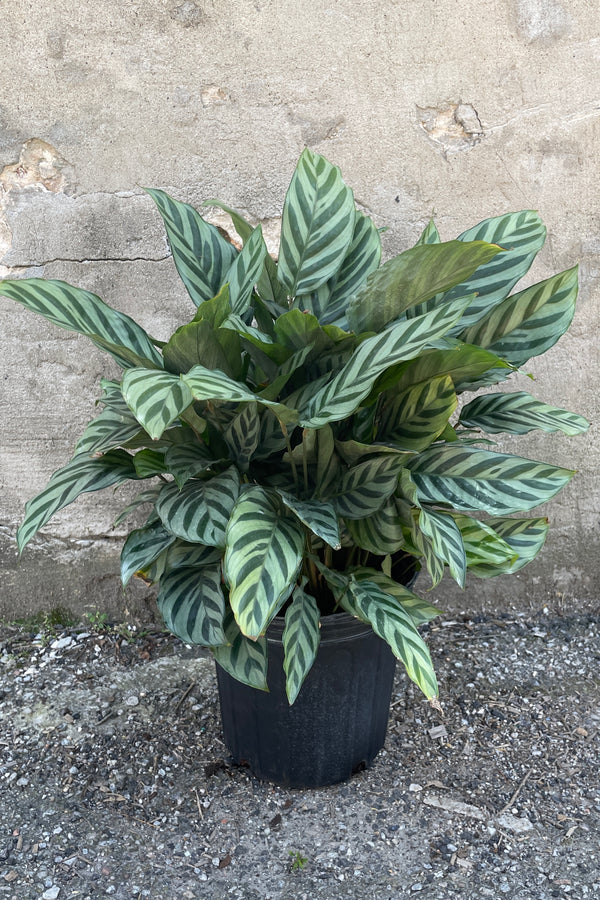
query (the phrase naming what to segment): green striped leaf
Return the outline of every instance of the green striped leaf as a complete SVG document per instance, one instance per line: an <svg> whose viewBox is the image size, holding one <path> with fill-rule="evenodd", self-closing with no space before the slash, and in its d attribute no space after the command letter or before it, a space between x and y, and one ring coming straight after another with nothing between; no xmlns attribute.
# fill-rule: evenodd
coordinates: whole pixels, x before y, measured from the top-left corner
<svg viewBox="0 0 600 900"><path fill-rule="evenodd" d="M135 454L134 458L134 464L137 475L141 478L146 478L161 474L168 471L168 468L165 461L165 454L151 449L143 449Z"/></svg>
<svg viewBox="0 0 600 900"><path fill-rule="evenodd" d="M225 633L227 644L213 647L212 652L217 663L231 676L242 683L259 690L268 691L267 680L267 639L263 635L254 641L242 634L232 614L230 612L225 619Z"/></svg>
<svg viewBox="0 0 600 900"><path fill-rule="evenodd" d="M123 450L112 450L102 456L90 458L81 454L77 455L64 466L53 473L45 489L26 504L24 520L17 532L17 542L20 553L37 532L55 513L75 500L80 494L100 490L137 477L131 456Z"/></svg>
<svg viewBox="0 0 600 900"><path fill-rule="evenodd" d="M268 305L273 315L277 315L288 306L278 308L280 303L286 304L286 295L285 290L278 280L277 275L277 265L271 256L267 253L264 258L263 269L257 283L257 289L260 296ZM215 206L226 212L231 218L236 231L245 245L255 229L243 217L239 212L220 201L215 199L204 201L203 206Z"/></svg>
<svg viewBox="0 0 600 900"><path fill-rule="evenodd" d="M250 305L250 300L254 287L258 281L264 266L267 250L262 233L262 229L259 224L252 232L246 241L242 250L236 257L226 275L224 280L229 283L231 308L233 313L240 316L245 313Z"/></svg>
<svg viewBox="0 0 600 900"><path fill-rule="evenodd" d="M294 422L297 418L296 410L283 404L268 400L253 392L245 385L230 378L221 371L207 369L199 364L189 371L186 375L182 375L181 379L189 388L193 397L198 400L224 400L232 402L239 402L254 401L262 405L270 407L280 420L287 423Z"/></svg>
<svg viewBox="0 0 600 900"><path fill-rule="evenodd" d="M453 381L448 374L420 382L403 390L396 390L385 399L377 429L377 437L381 440L388 440L405 450L420 452L432 443L443 431L457 404Z"/></svg>
<svg viewBox="0 0 600 900"><path fill-rule="evenodd" d="M517 282L529 269L536 255L543 245L546 237L546 229L536 211L526 210L487 219L459 235L458 241L468 242L481 240L499 245L506 251L477 269L473 275L432 301L435 305L452 301L463 296L477 294L460 324L464 327L471 326L484 316L509 293Z"/></svg>
<svg viewBox="0 0 600 900"><path fill-rule="evenodd" d="M220 330L215 331L209 322L203 318L183 326L174 333L163 349L165 368L170 372L177 375L186 373L196 365L201 364L208 369L220 369L231 377L237 367L238 360L229 360L219 338Z"/></svg>
<svg viewBox="0 0 600 900"><path fill-rule="evenodd" d="M341 549L338 518L332 503L315 499L301 500L285 491L277 490L284 503L298 518L308 528L319 538L334 549Z"/></svg>
<svg viewBox="0 0 600 900"><path fill-rule="evenodd" d="M140 368L129 370L125 373L122 383L122 391L126 403L142 426L154 440L160 438L166 428L192 404L193 397L186 384L178 377L169 373Z"/></svg>
<svg viewBox="0 0 600 900"><path fill-rule="evenodd" d="M441 336L460 318L468 300L454 304L452 309L442 307L424 315L398 324L379 334L365 340L359 346L343 369L309 399L304 409L300 409L300 423L305 427L320 427L328 422L342 419L352 414L370 391L377 377L391 366L419 355L430 342Z"/></svg>
<svg viewBox="0 0 600 900"><path fill-rule="evenodd" d="M193 479L185 483L180 490L175 481L164 485L157 501L155 508L164 525L171 533L184 540L219 547L225 547L225 532L229 518L239 492L239 476L235 467L231 467L221 474L204 481Z"/></svg>
<svg viewBox="0 0 600 900"><path fill-rule="evenodd" d="M520 366L533 356L540 355L553 346L570 325L574 314L578 285L578 267L576 266L508 297L474 325L461 334L461 340L487 348L514 366Z"/></svg>
<svg viewBox="0 0 600 900"><path fill-rule="evenodd" d="M302 559L304 547L304 529L295 518L282 516L279 504L273 494L257 485L247 487L241 494L232 512L227 529L225 557L225 576L230 588L230 604L242 633L251 638L256 638L263 634L271 620L291 593Z"/></svg>
<svg viewBox="0 0 600 900"><path fill-rule="evenodd" d="M214 297L209 300L203 302L198 306L193 322L197 322L203 320L209 323L214 330L220 327L230 314L231 310L229 284L225 283Z"/></svg>
<svg viewBox="0 0 600 900"><path fill-rule="evenodd" d="M184 642L195 645L213 646L225 643L227 639L224 631L225 601L221 585L221 569L219 565L200 568L177 568L163 575L160 580L157 604L167 628Z"/></svg>
<svg viewBox="0 0 600 900"><path fill-rule="evenodd" d="M437 511L423 508L420 512L419 521L419 526L422 532L431 542L432 549L436 556L448 566L451 575L462 589L465 585L467 562L465 548L459 528L451 515Z"/></svg>
<svg viewBox="0 0 600 900"><path fill-rule="evenodd" d="M404 546L405 542L402 521L398 514L397 502L396 498L392 496L385 501L381 508L377 510L374 514L353 520L347 519L345 524L354 542L360 547L374 554L383 556L394 553Z"/></svg>
<svg viewBox="0 0 600 900"><path fill-rule="evenodd" d="M537 429L548 433L561 432L567 435L581 434L588 430L589 424L585 418L567 410L549 405L537 400L526 392L486 394L478 397L462 408L459 422L468 427L476 427L490 433L524 434Z"/></svg>
<svg viewBox="0 0 600 900"><path fill-rule="evenodd" d="M167 449L165 456L165 462L168 470L174 477L177 484L180 488L192 477L201 473L216 462L206 447L197 442L190 441L189 443L175 444Z"/></svg>
<svg viewBox="0 0 600 900"><path fill-rule="evenodd" d="M155 521L141 528L130 532L123 546L121 554L121 579L124 588L130 579L137 571L146 569L161 553L175 541L175 537L171 533L167 532L161 523Z"/></svg>
<svg viewBox="0 0 600 900"><path fill-rule="evenodd" d="M487 577L485 573L499 574L510 569L518 557L512 547L487 523L458 514L454 514L453 518L462 536L466 555L467 565L470 573L482 577Z"/></svg>
<svg viewBox="0 0 600 900"><path fill-rule="evenodd" d="M418 246L424 244L437 244L441 242L441 239L437 228L433 219L431 219L421 234L415 246Z"/></svg>
<svg viewBox="0 0 600 900"><path fill-rule="evenodd" d="M195 306L216 296L225 281L225 277L237 254L236 248L222 237L217 228L206 222L194 208L187 204L175 200L161 190L145 189L156 204L164 222L175 266Z"/></svg>
<svg viewBox="0 0 600 900"><path fill-rule="evenodd" d="M215 564L220 561L222 555L219 549L195 543L186 542L176 538L174 542L167 551L167 564L166 568L169 570L182 567L191 568L198 568Z"/></svg>
<svg viewBox="0 0 600 900"><path fill-rule="evenodd" d="M315 292L303 299L305 308L314 314L322 325L334 323L343 327L347 327L346 311L349 300L359 289L368 277L379 265L381 257L381 241L378 231L371 218L355 210L354 230L350 244L338 272Z"/></svg>
<svg viewBox="0 0 600 900"><path fill-rule="evenodd" d="M463 281L479 267L500 254L503 248L481 241L467 243L458 240L437 244L420 244L392 259L370 274L366 282L349 303L347 315L352 330L358 333L366 331L380 332L409 308L422 304L429 299ZM462 299L474 291L464 291L453 299ZM421 312L428 311L424 307Z"/></svg>
<svg viewBox="0 0 600 900"><path fill-rule="evenodd" d="M376 512L393 493L398 483L398 476L405 458L384 454L366 460L344 472L337 487L330 498L334 504L338 514L346 519L361 519Z"/></svg>
<svg viewBox="0 0 600 900"><path fill-rule="evenodd" d="M350 466L354 466L367 458L382 455L387 455L395 457L398 461L404 463L411 458L412 454L404 451L395 446L389 446L383 443L378 442L368 443L363 443L357 440L339 441L335 441L335 447L340 457Z"/></svg>
<svg viewBox="0 0 600 900"><path fill-rule="evenodd" d="M575 472L570 470L510 455L470 447L455 443L430 447L408 464L412 478L417 488L420 501L424 503L447 503L459 511L481 510L494 515L503 515L529 510L548 500L566 485Z"/></svg>
<svg viewBox="0 0 600 900"><path fill-rule="evenodd" d="M500 367L506 372L506 376L512 372L512 368L497 356L487 350L456 341L449 349L427 350L416 358L392 368L381 376L375 386L374 392L377 396L382 392L394 388L399 392L417 384L430 381L436 378L448 375L452 378L457 393L466 390L485 373ZM373 393L369 399L376 399Z"/></svg>
<svg viewBox="0 0 600 900"><path fill-rule="evenodd" d="M245 405L235 417L224 432L223 437L240 471L247 472L249 468L249 462L258 446L260 434L260 422L257 403L253 402Z"/></svg>
<svg viewBox="0 0 600 900"><path fill-rule="evenodd" d="M438 696L437 681L428 648L418 631L409 612L400 606L393 597L380 588L378 584L370 580L358 580L352 575L346 591L339 599L343 609L369 623L377 635L388 643L396 657L402 661L411 680L415 682L429 700Z"/></svg>
<svg viewBox="0 0 600 900"><path fill-rule="evenodd" d="M307 148L302 153L291 181L284 203L278 269L278 277L290 296L309 293L316 290L337 272L353 237L355 218L355 209L352 191L344 183L339 169L317 154Z"/></svg>
<svg viewBox="0 0 600 900"><path fill-rule="evenodd" d="M397 582L383 572L374 569L361 567L355 570L353 574L358 581L368 580L373 582L384 591L393 597L411 617L415 625L421 625L442 614L441 610L421 598L404 585Z"/></svg>
<svg viewBox="0 0 600 900"><path fill-rule="evenodd" d="M89 422L83 434L76 445L74 453L89 455L121 447L141 432L139 423L127 407L123 409L106 406L99 415Z"/></svg>
<svg viewBox="0 0 600 900"><path fill-rule="evenodd" d="M118 515L113 524L115 528L125 520L130 515L142 505L149 503L154 504L158 496L160 490L160 486L156 486L145 490L138 493L135 497Z"/></svg>
<svg viewBox="0 0 600 900"><path fill-rule="evenodd" d="M535 558L541 550L545 542L549 527L548 519L544 517L532 518L505 518L490 517L486 524L493 529L500 538L512 549L514 555L510 564L504 563L501 569L501 574L511 574L521 569ZM500 573L496 567L489 566L485 563L480 563L473 570L477 575L485 577Z"/></svg>
<svg viewBox="0 0 600 900"><path fill-rule="evenodd" d="M94 294L58 280L32 278L20 280L7 280L0 282L0 296L8 296L28 309L41 315L54 324L64 329L86 335L98 346L110 353L123 368L140 364L162 368L162 358L145 331L130 317L111 308Z"/></svg>
<svg viewBox="0 0 600 900"><path fill-rule="evenodd" d="M302 685L315 660L320 640L320 615L315 599L297 586L294 590L293 600L285 615L285 625L282 638L284 653L284 670L286 677L286 692L290 706L294 703Z"/></svg>

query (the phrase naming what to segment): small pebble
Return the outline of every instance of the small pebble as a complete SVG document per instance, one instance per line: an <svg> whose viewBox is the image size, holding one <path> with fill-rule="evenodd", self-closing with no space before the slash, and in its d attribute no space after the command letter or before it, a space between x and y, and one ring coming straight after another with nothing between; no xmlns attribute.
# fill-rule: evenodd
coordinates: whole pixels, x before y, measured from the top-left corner
<svg viewBox="0 0 600 900"><path fill-rule="evenodd" d="M42 900L55 900L59 897L60 891L60 887L55 885L47 889L42 895Z"/></svg>
<svg viewBox="0 0 600 900"><path fill-rule="evenodd" d="M139 698L135 695L131 695L127 697L125 702L129 706L133 707L138 705L139 703Z"/></svg>
<svg viewBox="0 0 600 900"><path fill-rule="evenodd" d="M418 892L422 890L423 886L421 883L416 883L411 886L411 890L414 892Z"/></svg>
<svg viewBox="0 0 600 900"><path fill-rule="evenodd" d="M409 791L412 792L419 792L423 790L423 789L421 785L416 783L411 783L409 786Z"/></svg>
<svg viewBox="0 0 600 900"><path fill-rule="evenodd" d="M51 649L62 649L68 647L73 641L73 639L70 635L65 637L54 640L51 644Z"/></svg>

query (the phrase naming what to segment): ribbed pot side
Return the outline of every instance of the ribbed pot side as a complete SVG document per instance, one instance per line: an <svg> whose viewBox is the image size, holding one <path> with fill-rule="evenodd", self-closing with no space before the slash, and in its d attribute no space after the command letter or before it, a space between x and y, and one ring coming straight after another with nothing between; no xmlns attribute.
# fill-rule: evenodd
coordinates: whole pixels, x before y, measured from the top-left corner
<svg viewBox="0 0 600 900"><path fill-rule="evenodd" d="M284 621L277 618L268 629L268 693L244 685L231 677L216 664L224 737L235 762L248 765L258 778L288 787L307 788L329 785L348 779L353 773L369 766L383 745L385 740L396 661L388 645L375 634L370 627L344 612L321 618L321 639L316 659L294 704L290 706L286 697L282 637Z"/></svg>

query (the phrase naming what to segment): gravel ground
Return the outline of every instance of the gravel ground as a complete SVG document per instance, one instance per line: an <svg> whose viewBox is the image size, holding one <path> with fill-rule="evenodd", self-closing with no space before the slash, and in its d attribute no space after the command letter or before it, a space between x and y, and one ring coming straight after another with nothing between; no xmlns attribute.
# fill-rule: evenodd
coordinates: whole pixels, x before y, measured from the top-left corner
<svg viewBox="0 0 600 900"><path fill-rule="evenodd" d="M36 634L13 625L0 628L0 895L12 900L86 898L265 898L394 900L401 897L472 898L512 896L513 900L600 897L599 610L548 609L495 617L490 613L434 621L426 632L440 680L444 716L430 709L398 668L386 746L371 769L338 786L316 791L290 791L256 781L246 768L232 766L222 742L213 661L159 631L110 627L96 630L62 627Z"/></svg>

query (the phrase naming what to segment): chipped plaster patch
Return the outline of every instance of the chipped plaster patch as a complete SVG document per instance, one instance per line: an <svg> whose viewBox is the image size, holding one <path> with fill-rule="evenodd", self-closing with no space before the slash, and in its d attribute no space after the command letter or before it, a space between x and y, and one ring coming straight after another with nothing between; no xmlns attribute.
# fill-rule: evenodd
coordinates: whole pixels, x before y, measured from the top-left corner
<svg viewBox="0 0 600 900"><path fill-rule="evenodd" d="M201 100L202 106L206 108L210 106L223 104L229 102L231 98L230 94L223 88L215 84L211 84L204 87L201 91Z"/></svg>
<svg viewBox="0 0 600 900"><path fill-rule="evenodd" d="M4 193L25 188L35 188L56 193L64 192L73 180L73 171L71 165L58 152L52 145L38 138L34 138L29 140L23 145L18 162L5 166L0 173L0 185Z"/></svg>
<svg viewBox="0 0 600 900"><path fill-rule="evenodd" d="M446 159L448 154L466 151L471 149L479 143L484 137L484 130L476 109L469 103L458 102L441 109L433 107L417 107L417 119L420 126L426 134L428 138L443 154Z"/></svg>
<svg viewBox="0 0 600 900"><path fill-rule="evenodd" d="M259 220L245 214L243 210L239 213L254 227L260 223L268 253L276 259L279 251L281 223L281 217L272 217ZM208 207L207 211L202 211L202 216L211 224L218 227L239 250L242 246L242 242L234 227L228 214L216 207Z"/></svg>

